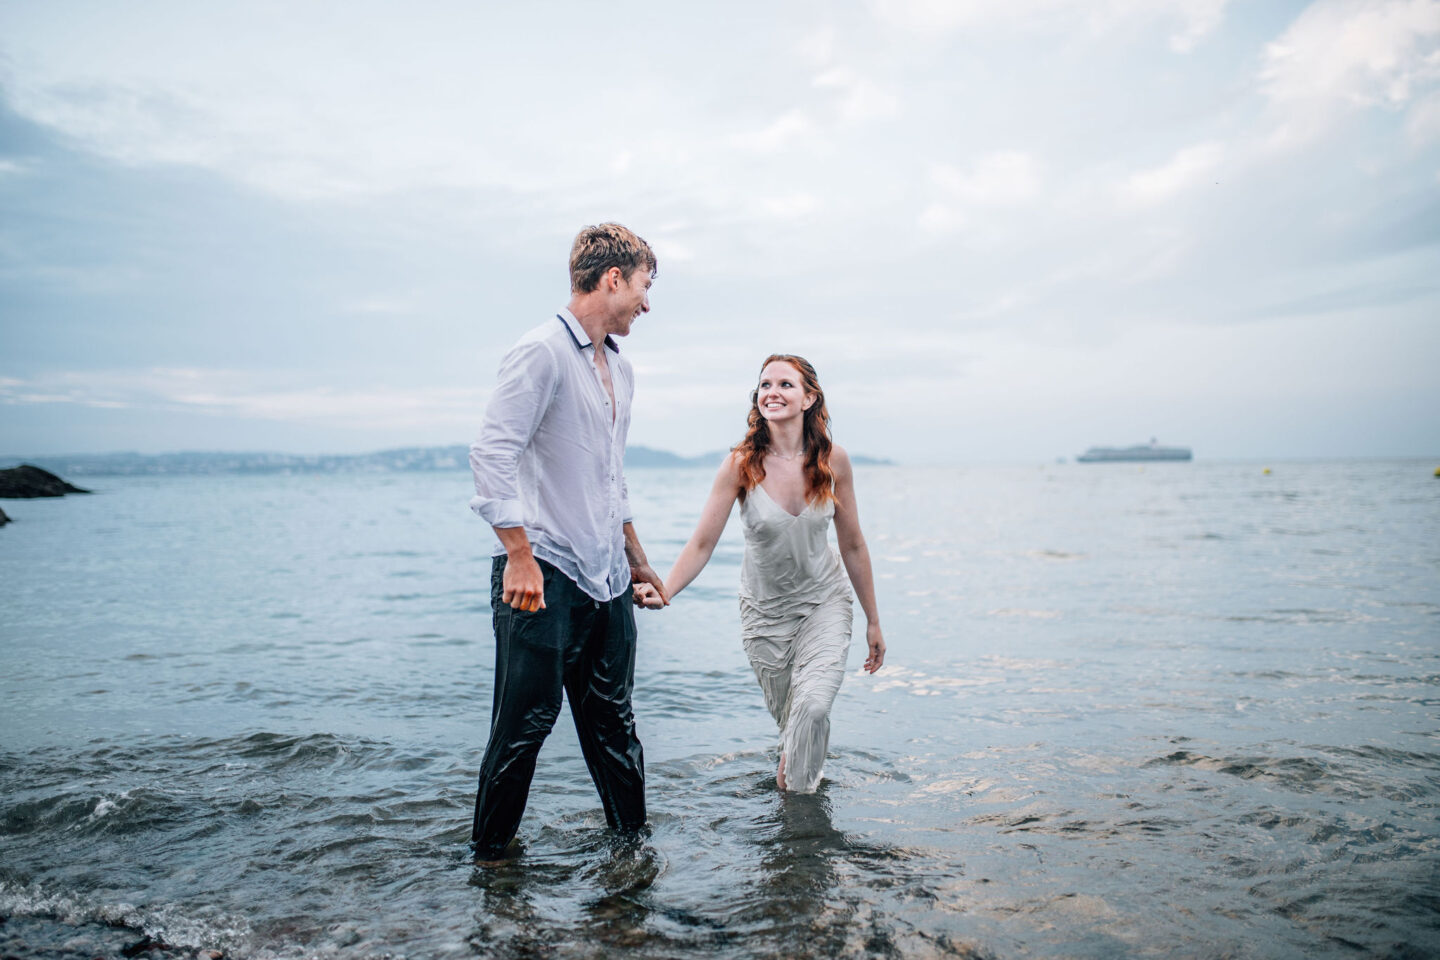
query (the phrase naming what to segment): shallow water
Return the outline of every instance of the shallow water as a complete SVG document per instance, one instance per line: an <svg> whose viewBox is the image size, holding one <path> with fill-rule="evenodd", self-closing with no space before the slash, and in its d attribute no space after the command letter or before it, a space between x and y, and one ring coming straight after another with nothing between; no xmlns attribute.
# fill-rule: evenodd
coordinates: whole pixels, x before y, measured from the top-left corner
<svg viewBox="0 0 1440 960"><path fill-rule="evenodd" d="M879 676L859 674L860 642L836 707L826 782L813 798L777 794L773 727L738 642L738 521L702 578L667 611L642 615L635 705L649 773L651 832L637 841L608 835L565 711L542 755L516 862L477 869L465 845L489 707L488 529L466 511L466 475L90 478L95 496L5 504L16 523L0 531L2 602L0 712L0 953L60 957L114 955L143 936L238 957L357 956L962 956L1431 956L1440 953L1440 489L1427 462L1284 464L1055 465L1038 468L866 468L857 480L891 654ZM705 471L633 471L630 484L642 538L662 569L680 548L711 480Z"/></svg>

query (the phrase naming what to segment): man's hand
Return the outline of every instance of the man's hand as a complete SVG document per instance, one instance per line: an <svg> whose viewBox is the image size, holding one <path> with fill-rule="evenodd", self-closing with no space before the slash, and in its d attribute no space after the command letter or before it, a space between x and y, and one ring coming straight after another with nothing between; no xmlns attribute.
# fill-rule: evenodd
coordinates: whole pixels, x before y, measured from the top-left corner
<svg viewBox="0 0 1440 960"><path fill-rule="evenodd" d="M503 575L503 586L502 601L516 610L524 612L534 612L545 608L543 575L537 562L533 557L516 558L512 556L507 562Z"/></svg>
<svg viewBox="0 0 1440 960"><path fill-rule="evenodd" d="M649 608L658 608L668 605L670 601L664 585L663 579L646 563L631 566L632 582L636 589L637 604L641 604L639 590L642 584L648 585L659 602L653 603L647 600L643 605Z"/></svg>

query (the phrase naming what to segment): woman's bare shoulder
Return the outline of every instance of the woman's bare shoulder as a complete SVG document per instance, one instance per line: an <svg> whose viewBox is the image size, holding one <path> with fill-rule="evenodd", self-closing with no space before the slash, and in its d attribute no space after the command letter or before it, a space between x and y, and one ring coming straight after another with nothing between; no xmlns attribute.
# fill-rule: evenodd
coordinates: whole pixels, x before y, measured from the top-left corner
<svg viewBox="0 0 1440 960"><path fill-rule="evenodd" d="M717 473L717 482L724 480L739 486L741 474L740 468L741 456L738 449L732 449L721 463Z"/></svg>

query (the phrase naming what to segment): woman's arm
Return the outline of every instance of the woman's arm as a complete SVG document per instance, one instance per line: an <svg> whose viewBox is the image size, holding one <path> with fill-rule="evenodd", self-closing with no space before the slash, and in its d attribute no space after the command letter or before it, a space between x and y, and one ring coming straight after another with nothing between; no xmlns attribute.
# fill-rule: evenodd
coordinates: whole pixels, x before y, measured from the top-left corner
<svg viewBox="0 0 1440 960"><path fill-rule="evenodd" d="M872 568L867 545L860 527L854 491L853 470L849 457L842 447L835 445L832 450L830 464L835 476L836 507L834 517L837 539L842 560L868 622L866 634L868 653L864 668L872 674L883 665L886 650L875 598Z"/></svg>
<svg viewBox="0 0 1440 960"><path fill-rule="evenodd" d="M731 452L721 465L694 532L677 558L665 580L665 589L671 600L697 576L707 563L726 525L734 503L738 495L740 483L735 454Z"/></svg>

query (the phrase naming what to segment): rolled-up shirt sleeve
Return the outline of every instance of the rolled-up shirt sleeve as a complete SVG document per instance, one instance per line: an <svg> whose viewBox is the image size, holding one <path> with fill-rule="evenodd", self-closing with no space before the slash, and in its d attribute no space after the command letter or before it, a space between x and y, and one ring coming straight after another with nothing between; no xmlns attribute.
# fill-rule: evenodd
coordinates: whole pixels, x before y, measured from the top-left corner
<svg viewBox="0 0 1440 960"><path fill-rule="evenodd" d="M496 388L488 404L480 432L470 448L470 459L476 493L469 504L473 511L493 526L501 528L523 526L525 518L519 490L519 461L551 402L558 379L555 358L544 342L530 341L518 344L507 353L501 364Z"/></svg>

